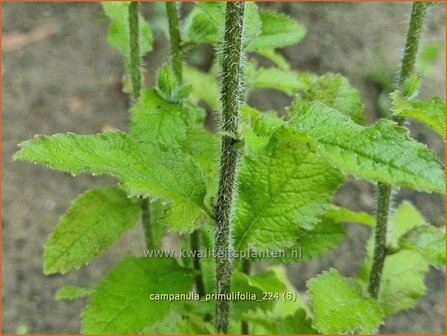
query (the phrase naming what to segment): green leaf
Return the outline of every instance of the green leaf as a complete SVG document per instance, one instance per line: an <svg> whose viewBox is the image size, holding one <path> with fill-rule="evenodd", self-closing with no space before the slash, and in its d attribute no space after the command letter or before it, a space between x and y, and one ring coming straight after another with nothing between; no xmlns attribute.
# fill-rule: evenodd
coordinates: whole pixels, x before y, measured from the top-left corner
<svg viewBox="0 0 447 336"><path fill-rule="evenodd" d="M217 177L218 173L219 151L219 140L217 134L208 132L207 129L195 127L188 130L185 141L183 142L182 147L185 152L191 155L200 166L207 180L207 192L204 203L211 208L214 204L213 199L217 193L218 180Z"/></svg>
<svg viewBox="0 0 447 336"><path fill-rule="evenodd" d="M309 260L313 258L318 257L329 251L340 243L345 238L345 232L342 226L335 221L324 216L315 226L312 230L306 231L301 235L299 237L291 250L296 250L301 249L301 256L300 261L305 260ZM288 261L297 261L292 259L287 260Z"/></svg>
<svg viewBox="0 0 447 336"><path fill-rule="evenodd" d="M306 134L319 155L328 159L332 165L348 174L374 182L378 181L393 185L406 187L429 192L434 191L441 193L445 192L445 182L444 168L436 158L433 152L424 145L415 141L409 137L408 130L388 120L380 120L372 126L364 127L355 123L347 116L318 102L313 102L304 105L291 120L290 124L300 132Z"/></svg>
<svg viewBox="0 0 447 336"><path fill-rule="evenodd" d="M261 34L251 41L248 45L247 50L249 51L253 51L261 49L274 49L283 47L297 43L305 36L306 32L305 28L294 20L284 14L262 9L263 10L259 10L259 15L262 25L262 30Z"/></svg>
<svg viewBox="0 0 447 336"><path fill-rule="evenodd" d="M183 319L177 322L177 332L172 334L196 335L207 335L218 334L212 322L208 322L204 321L203 317L198 315L189 314L188 319ZM161 328L161 332L158 334L166 334L165 330Z"/></svg>
<svg viewBox="0 0 447 336"><path fill-rule="evenodd" d="M401 251L386 258L381 282L382 282L381 288L379 292L379 302L383 309L386 316L391 315L401 310L410 308L415 305L420 298L425 294L426 288L424 282L425 275L428 271L428 265L422 257L411 251Z"/></svg>
<svg viewBox="0 0 447 336"><path fill-rule="evenodd" d="M383 321L383 311L375 299L363 296L361 287L352 279L340 276L336 270L332 269L308 281L307 286L315 316L314 327L320 332L325 334L364 333L369 334L374 332L380 325Z"/></svg>
<svg viewBox="0 0 447 336"><path fill-rule="evenodd" d="M340 222L352 222L364 224L368 226L375 226L375 218L372 216L364 212L353 212L345 208L343 208L332 205L329 208L322 218L315 226L312 230L304 231L298 238L293 246L285 251L287 257L279 261L284 262L292 262L309 260L313 258L318 257L329 251L338 245L345 238L345 231ZM299 252L299 258L292 258L293 254L295 250L295 255Z"/></svg>
<svg viewBox="0 0 447 336"><path fill-rule="evenodd" d="M220 43L223 39L223 30L225 17L226 3L222 2L197 2L194 8L186 19L183 34L183 41L187 46L205 43ZM258 36L261 30L261 22L258 12L257 5L253 2L247 2L245 6L244 25L244 43L247 44Z"/></svg>
<svg viewBox="0 0 447 336"><path fill-rule="evenodd" d="M427 225L418 226L405 233L400 239L399 245L404 248L416 251L423 257L425 258L427 262L435 266L440 266L445 265L446 260L445 253L446 249L445 234L442 230L427 224Z"/></svg>
<svg viewBox="0 0 447 336"><path fill-rule="evenodd" d="M434 43L429 43L424 46L421 51L418 55L415 66L418 72L420 72L424 76L429 76L433 73L434 64L433 64L440 55L442 51L442 44L437 42L432 42Z"/></svg>
<svg viewBox="0 0 447 336"><path fill-rule="evenodd" d="M278 297L282 298L282 294L287 288L283 282L279 280L274 271L269 271L251 276L238 272L233 272L232 287L232 293L249 293L255 295L256 300L244 298L234 300L231 311L231 318L237 320L241 318L242 314L248 311L257 309L266 310L271 310L276 300L272 299L270 300L264 299L264 293L278 294Z"/></svg>
<svg viewBox="0 0 447 336"><path fill-rule="evenodd" d="M338 222L347 222L358 223L366 225L371 227L375 226L375 217L368 214L364 212L354 212L348 209L332 205L328 210L325 217L332 219Z"/></svg>
<svg viewBox="0 0 447 336"><path fill-rule="evenodd" d="M392 215L390 219L390 224L388 225L387 240L387 245L391 250L395 250L399 248L399 242L402 236L407 232L415 228L423 225L427 225L425 220L417 209L408 201L403 201L399 206Z"/></svg>
<svg viewBox="0 0 447 336"><path fill-rule="evenodd" d="M387 248L390 253L386 258L383 271L379 293L379 302L382 306L386 315L390 315L404 309L412 307L425 292L424 278L428 270L428 264L424 257L427 258L430 252L426 251L416 251L417 246L408 246L409 249L401 245L407 235L412 236L414 232L426 231L421 228L430 227L414 206L411 203L404 201L396 210L390 219L388 227L387 238ZM365 262L359 271L358 278L362 283L365 290L368 284L374 245L373 237L372 235L367 244L367 256ZM420 248L424 249L424 243L422 243ZM422 254L427 252L426 257Z"/></svg>
<svg viewBox="0 0 447 336"><path fill-rule="evenodd" d="M158 143L165 146L179 144L185 137L188 126L189 110L181 104L169 102L161 97L156 90L147 90L142 94L138 103L131 108L131 121L129 125L130 134L134 138L144 142Z"/></svg>
<svg viewBox="0 0 447 336"><path fill-rule="evenodd" d="M55 295L55 300L59 300L66 299L70 300L82 297L92 295L90 294L94 293L94 289L75 286L65 286L58 289Z"/></svg>
<svg viewBox="0 0 447 336"><path fill-rule="evenodd" d="M250 330L250 334L267 334L278 335L282 334L297 335L310 334L314 335L319 333L314 329L312 327L312 321L303 309L298 309L291 315L282 318L273 316L273 318L269 313L260 310L244 314L244 319L249 322Z"/></svg>
<svg viewBox="0 0 447 336"><path fill-rule="evenodd" d="M177 300L150 300L151 294L187 294L193 287L193 274L188 270L180 267L174 259L150 259L131 257L127 257L112 269L98 284L93 295L89 299L88 305L82 314L82 333L87 334L136 334L141 333L143 329L152 326L163 319L175 307L179 305Z"/></svg>
<svg viewBox="0 0 447 336"><path fill-rule="evenodd" d="M428 263L418 253L408 250L402 250L394 254L388 256L385 260L378 300L386 316L392 315L399 311L413 307L424 294L426 290L424 283L424 278L428 270ZM363 284L366 289L368 281L371 265L371 258L368 258L364 265L360 268L358 278Z"/></svg>
<svg viewBox="0 0 447 336"><path fill-rule="evenodd" d="M329 73L320 77L316 80L314 80L313 84L308 91L297 97L291 108L292 112L297 112L300 106L307 102L318 101L327 106L335 109L351 118L356 124L364 125L365 121L363 115L363 105L361 102L359 92L351 86L346 78L338 74L333 74Z"/></svg>
<svg viewBox="0 0 447 336"><path fill-rule="evenodd" d="M150 226L153 238L153 249L161 249L162 239L165 233L165 226L161 224L163 223L163 218L165 210L165 207L161 199L157 199L157 200L150 202L150 200L144 200L149 202L149 216Z"/></svg>
<svg viewBox="0 0 447 336"><path fill-rule="evenodd" d="M223 21L224 15L221 4L215 3L208 3L201 6L197 3L186 19L183 31L183 40L186 45L195 45L205 43L213 43L217 42L222 34Z"/></svg>
<svg viewBox="0 0 447 336"><path fill-rule="evenodd" d="M174 103L178 103L184 101L189 95L193 87L189 86L180 84L174 74L170 67L165 63L160 69L158 73L157 80L157 91L166 101Z"/></svg>
<svg viewBox="0 0 447 336"><path fill-rule="evenodd" d="M109 30L107 40L110 45L118 49L122 55L126 65L130 63L129 29L128 22L128 3L124 2L102 2L101 4L106 15L110 20ZM148 52L152 50L153 37L149 25L144 19L142 15L139 15L139 39L140 57L142 57Z"/></svg>
<svg viewBox="0 0 447 336"><path fill-rule="evenodd" d="M183 319L182 314L174 308L169 311L169 313L163 317L163 319L154 324L149 327L145 327L140 334L179 334L179 330L177 324L181 323Z"/></svg>
<svg viewBox="0 0 447 336"><path fill-rule="evenodd" d="M283 128L284 122L272 114L267 113L259 114L254 109L244 112L252 119L252 127L245 127L244 138L247 144L241 164L239 193L236 205L236 213L233 233L235 248L241 250L249 248L253 250L279 250L293 245L299 234L314 227L330 205L331 198L342 181L342 177L338 171L330 167L326 162L310 151L307 146L299 141L291 141L289 131Z"/></svg>
<svg viewBox="0 0 447 336"><path fill-rule="evenodd" d="M338 223L334 220L326 217L325 214L311 230L303 230L299 233L297 235L293 244L289 247L283 248L277 256L271 255L270 257L262 258L262 260L272 263L281 263L306 261L320 256L331 250L343 240L345 236L345 232L341 224Z"/></svg>
<svg viewBox="0 0 447 336"><path fill-rule="evenodd" d="M217 109L219 103L218 100L219 93L215 75L203 72L195 68L186 66L183 70L184 82L192 86L192 90L191 95L195 102L202 100L213 110Z"/></svg>
<svg viewBox="0 0 447 336"><path fill-rule="evenodd" d="M406 99L413 99L417 94L419 89L420 83L420 77L416 74L414 74L408 78L407 79L404 83L402 87L402 96Z"/></svg>
<svg viewBox="0 0 447 336"><path fill-rule="evenodd" d="M108 187L99 189L91 189L77 197L71 204L69 209L61 218L55 229L51 234L44 247L44 274L61 273L63 274L71 270L87 264L95 257L99 255L122 236L127 230L135 225L139 216L139 207L138 202L133 201L127 197L126 193L115 187Z"/></svg>
<svg viewBox="0 0 447 336"><path fill-rule="evenodd" d="M299 91L304 90L310 87L314 76L310 73L286 71L276 68L256 68L255 64L251 63L246 69L247 85L248 88L253 89L270 88L278 90L292 96Z"/></svg>
<svg viewBox="0 0 447 336"><path fill-rule="evenodd" d="M409 101L403 98L399 92L395 91L390 95L392 99L392 111L396 116L416 119L417 120L429 126L445 140L446 127L445 106L445 101L443 98L435 96L428 99L422 100L413 99Z"/></svg>
<svg viewBox="0 0 447 336"><path fill-rule="evenodd" d="M294 300L282 300L276 301L273 311L273 315L281 318L292 315L298 310L302 309L306 311L309 316L312 315L309 306L308 308L307 300L294 286L290 281L287 274L287 268L283 265L278 265L268 268L274 272L275 272L276 276L286 287L286 291L293 294L295 296Z"/></svg>
<svg viewBox="0 0 447 336"><path fill-rule="evenodd" d="M105 174L118 178L124 189L128 191L131 196L140 196L166 199L171 202L167 205L176 215L183 214L185 209L189 207L188 218L172 217L167 218L176 220L168 223L171 229L181 232L188 232L197 228L206 216L202 208L206 188L202 172L191 156L185 153L176 147L162 148L158 144L137 142L125 133L118 131L92 135L60 134L50 136L37 136L32 140L20 144L21 150L15 154L13 158L36 162L48 167L76 174L82 173ZM178 212L172 207L179 207ZM190 221L193 216L195 221Z"/></svg>
<svg viewBox="0 0 447 336"><path fill-rule="evenodd" d="M278 68L285 71L290 70L290 65L286 59L279 53L274 50L270 49L260 49L255 52L274 63Z"/></svg>

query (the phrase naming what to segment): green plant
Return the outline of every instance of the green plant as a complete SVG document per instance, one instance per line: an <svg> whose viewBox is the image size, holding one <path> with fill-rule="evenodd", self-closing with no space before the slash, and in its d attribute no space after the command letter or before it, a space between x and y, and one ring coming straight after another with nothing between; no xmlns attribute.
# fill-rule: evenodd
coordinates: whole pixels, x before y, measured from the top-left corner
<svg viewBox="0 0 447 336"><path fill-rule="evenodd" d="M129 132L111 131L93 135L61 134L37 137L22 143L14 159L27 160L76 175L80 173L105 174L117 178L120 185L89 190L75 199L45 244L44 269L45 274L64 273L87 264L117 240L142 217L147 249L144 257L128 257L118 263L97 285L90 288L65 286L56 293L57 300L89 296L82 316L84 333L255 333L372 333L382 324L385 317L413 306L425 291L423 280L430 264L436 267L445 264L445 233L427 223L410 203L404 202L389 216L392 186L444 194L444 167L427 147L411 138L402 123L405 116L425 123L444 137L445 131L445 101L438 97L421 100L415 99L420 79L413 73L426 3L414 3L399 86L391 95L393 117L366 126L359 94L342 75L328 74L322 76L294 71L275 49L299 42L306 30L288 16L256 7L254 2L196 3L180 29L176 4L166 3L172 59L171 66L163 65L158 73L155 87L144 89L140 58L152 49L151 29L139 12L139 3L108 3L102 4L110 23L108 42L121 52L126 67L133 100ZM324 254L343 240L344 229L340 222L359 223L375 229L375 238L368 241L366 259L356 278L346 278L332 268L307 282L310 305L288 280L283 263L307 260ZM330 200L349 175L379 184L377 218L333 205ZM261 112L243 103L252 90L269 87L295 97L283 118L273 111ZM188 53L198 45L210 43L216 48L217 61L208 74L186 64ZM182 246L190 246L188 256L180 258L158 253L165 228L182 234ZM204 126L205 111L198 102L220 111L221 122L217 133L210 133ZM251 274L252 265L259 260L273 265L268 270ZM270 60L272 67L259 67L253 54ZM206 249L216 250L215 259L199 254ZM195 288L197 296L187 294Z"/></svg>

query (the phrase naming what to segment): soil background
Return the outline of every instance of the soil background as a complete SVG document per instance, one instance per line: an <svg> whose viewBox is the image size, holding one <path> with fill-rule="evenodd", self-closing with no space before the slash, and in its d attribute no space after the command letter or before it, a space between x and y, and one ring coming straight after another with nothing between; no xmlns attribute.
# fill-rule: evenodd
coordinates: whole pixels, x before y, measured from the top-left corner
<svg viewBox="0 0 447 336"><path fill-rule="evenodd" d="M80 315L86 300L56 301L52 298L58 288L67 284L93 286L112 265L127 254L142 254L142 234L139 225L88 266L64 275L44 276L42 272L43 243L73 198L90 187L115 183L111 178L83 176L73 178L69 175L21 162L12 162L11 156L18 149L17 144L39 133L50 134L69 131L85 134L97 133L106 125L126 130L128 99L121 91L122 62L119 53L106 44L108 22L97 3L3 3L2 106L2 157L3 163L2 186L2 226L3 230L2 271L3 333L15 333L26 328L28 333L80 333ZM263 5L288 13L307 27L307 37L297 45L281 50L294 68L318 73L337 72L347 76L353 86L359 88L370 122L377 118L374 107L379 93L377 86L363 76L364 70L380 63L398 65L403 46L410 8L410 3L272 3ZM444 334L445 294L444 270L431 270L426 280L427 294L413 309L399 313L387 319L380 333L409 333ZM325 257L289 267L290 277L299 290L305 290L305 280L330 267L338 268L343 275L354 275L364 256L363 246L369 234L369 229L346 223L347 236L344 242ZM166 23L161 15L161 5L144 4L145 14L154 30L157 41L152 52L145 59L146 81L153 82L154 71L168 55L167 42L163 32ZM336 195L336 202L352 209L374 212L374 187L368 183L351 181ZM430 222L439 226L444 226L444 199L440 196L425 194L403 189L398 193L396 203L405 198L410 199ZM437 42L445 45L445 10L441 3L430 9L422 42ZM431 78L423 81L420 97L427 97L433 94L445 96L445 55L443 50ZM271 108L282 110L291 100L286 96L267 89L250 97L251 104L264 110ZM444 143L424 127L410 123L411 135L434 148L440 159L444 159ZM13 47L5 48L5 37L9 37Z"/></svg>

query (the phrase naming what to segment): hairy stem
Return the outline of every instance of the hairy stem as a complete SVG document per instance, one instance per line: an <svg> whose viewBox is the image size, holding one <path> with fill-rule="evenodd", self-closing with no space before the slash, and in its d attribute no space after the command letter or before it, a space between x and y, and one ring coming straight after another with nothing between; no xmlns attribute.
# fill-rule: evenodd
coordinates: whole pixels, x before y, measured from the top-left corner
<svg viewBox="0 0 447 336"><path fill-rule="evenodd" d="M382 273L387 252L386 241L387 230L393 191L392 186L382 183L378 183L377 188L377 197L376 220L374 248L373 260L369 278L368 291L371 296L377 298L379 292ZM398 85L398 89L401 89L407 78L411 76L414 71L415 64L426 8L426 3L416 1L413 5L407 36L404 54L402 60ZM398 124L403 125L403 118L393 118Z"/></svg>
<svg viewBox="0 0 447 336"><path fill-rule="evenodd" d="M138 100L140 95L141 89L141 81L140 62L139 39L139 2L131 2L128 9L129 27L129 35L130 57L129 71L131 79L132 85L132 89L133 97L134 101Z"/></svg>
<svg viewBox="0 0 447 336"><path fill-rule="evenodd" d="M173 71L179 83L182 83L183 78L182 55L180 33L177 10L175 2L166 2L166 8L168 20L169 28L169 32L171 48L172 66Z"/></svg>
<svg viewBox="0 0 447 336"><path fill-rule="evenodd" d="M128 9L129 29L129 36L130 58L129 68L128 70L130 74L132 86L132 99L135 103L139 99L141 91L141 73L139 41L139 2L131 2ZM154 249L154 242L150 218L149 200L141 198L141 211L142 221L145 238L146 248L150 249Z"/></svg>
<svg viewBox="0 0 447 336"><path fill-rule="evenodd" d="M206 291L202 273L202 269L200 259L197 255L197 253L195 253L193 257L193 266L195 270L197 273L195 276L195 280L196 290L198 294L200 297L204 297L206 293ZM200 249L200 232L201 231L197 230L191 234L190 240L191 246L192 251L199 251Z"/></svg>
<svg viewBox="0 0 447 336"><path fill-rule="evenodd" d="M243 30L244 2L227 2L226 8L225 29L221 65L222 76L221 83L221 101L222 105L221 118L221 151L219 177L216 211L216 219L217 225L215 237L216 255L216 286L217 294L225 298L216 301L216 327L218 332L228 332L230 304L226 297L230 292L232 271L231 252L233 248L231 234L233 205L236 192L236 183L238 172L238 152L234 146L237 141L236 136L238 132L239 106L242 95L242 62L243 53L242 46Z"/></svg>
<svg viewBox="0 0 447 336"><path fill-rule="evenodd" d="M251 269L251 263L249 259L244 259L242 262L242 272L248 275L250 275ZM249 326L248 321L244 320L243 320L241 322L241 334L244 335L249 335Z"/></svg>

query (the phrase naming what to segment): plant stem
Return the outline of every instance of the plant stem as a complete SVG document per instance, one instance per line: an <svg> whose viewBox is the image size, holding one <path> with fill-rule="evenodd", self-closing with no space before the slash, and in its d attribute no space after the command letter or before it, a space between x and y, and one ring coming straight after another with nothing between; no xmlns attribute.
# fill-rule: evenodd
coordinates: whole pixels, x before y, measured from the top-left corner
<svg viewBox="0 0 447 336"><path fill-rule="evenodd" d="M179 24L176 2L166 2L166 10L168 19L172 61L172 69L179 84L181 84L183 80L182 53L181 48L181 42ZM196 272L195 279L196 290L200 297L204 297L206 293L203 277L200 259L195 252L193 259L193 266ZM198 252L200 249L200 231L198 229L191 234L190 238L191 250Z"/></svg>
<svg viewBox="0 0 447 336"><path fill-rule="evenodd" d="M130 74L132 86L132 99L134 103L139 99L141 91L141 72L139 44L139 2L131 2L128 8L129 30L130 61L128 70ZM146 247L148 249L154 249L154 242L150 218L149 200L147 199L141 198L141 214Z"/></svg>
<svg viewBox="0 0 447 336"><path fill-rule="evenodd" d="M244 259L242 262L242 272L246 274L246 275L250 275L251 269L251 263L249 259ZM244 320L242 320L241 323L241 334L244 335L249 335L249 326L248 321Z"/></svg>
<svg viewBox="0 0 447 336"><path fill-rule="evenodd" d="M368 291L372 297L377 298L379 293L381 278L387 252L386 241L387 230L393 191L392 186L382 183L377 183L377 202L376 217L374 254L369 278ZM423 23L426 7L426 3L420 2L414 2L411 15L404 54L402 59L398 87L400 90L405 82L413 73L418 49ZM390 117L400 125L403 125L403 118L396 118Z"/></svg>
<svg viewBox="0 0 447 336"><path fill-rule="evenodd" d="M172 68L175 75L180 85L183 81L182 53L181 46L180 31L179 27L177 10L175 2L166 2L166 8L168 19L169 29L169 33L171 46Z"/></svg>
<svg viewBox="0 0 447 336"><path fill-rule="evenodd" d="M150 218L150 209L149 200L145 198L141 199L141 216L143 225L143 229L145 237L146 248L148 249L152 249L155 247L155 243L152 230Z"/></svg>
<svg viewBox="0 0 447 336"><path fill-rule="evenodd" d="M193 257L193 266L196 272L195 278L196 290L199 296L200 297L204 297L206 293L205 285L203 280L202 269L200 259L197 255L197 253L195 253ZM200 232L201 231L197 230L193 232L192 233L190 239L191 247L192 251L199 251L200 247Z"/></svg>
<svg viewBox="0 0 447 336"><path fill-rule="evenodd" d="M141 83L140 62L139 39L139 2L131 2L128 9L129 29L130 60L129 69L132 85L133 100L137 101L139 98L141 90Z"/></svg>
<svg viewBox="0 0 447 336"><path fill-rule="evenodd" d="M218 296L222 295L224 299L216 301L216 310L215 321L218 332L228 332L230 303L226 298L230 292L232 271L232 264L231 253L233 248L231 235L233 203L236 191L236 183L238 172L238 152L234 146L237 141L239 114L239 107L242 94L242 59L243 53L242 46L243 30L244 2L227 2L226 8L225 29L222 58L221 101L222 105L221 118L221 152L218 191L216 209L216 219L217 225L215 237L216 255L216 288Z"/></svg>

